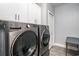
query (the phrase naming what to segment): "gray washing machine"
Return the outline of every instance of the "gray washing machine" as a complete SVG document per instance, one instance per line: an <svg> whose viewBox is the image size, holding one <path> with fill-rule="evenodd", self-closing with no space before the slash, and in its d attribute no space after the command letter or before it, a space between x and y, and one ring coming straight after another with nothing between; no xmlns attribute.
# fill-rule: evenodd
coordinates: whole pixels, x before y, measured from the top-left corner
<svg viewBox="0 0 79 59"><path fill-rule="evenodd" d="M9 22L8 24L9 28L8 26L9 30L9 55L16 56L37 56L38 54L38 26L34 24L18 23L16 22Z"/></svg>
<svg viewBox="0 0 79 59"><path fill-rule="evenodd" d="M39 25L39 55L42 56L44 55L49 48L49 44L50 36L49 30L49 26L45 25Z"/></svg>
<svg viewBox="0 0 79 59"><path fill-rule="evenodd" d="M38 26L34 24L21 23L15 22L9 22L5 21L7 22L1 21L0 22L0 55L4 56L8 55L9 56L38 56Z"/></svg>
<svg viewBox="0 0 79 59"><path fill-rule="evenodd" d="M18 23L16 22L9 22L8 24L9 28L8 26L9 30L9 55L16 56L38 56L38 26L34 24Z"/></svg>

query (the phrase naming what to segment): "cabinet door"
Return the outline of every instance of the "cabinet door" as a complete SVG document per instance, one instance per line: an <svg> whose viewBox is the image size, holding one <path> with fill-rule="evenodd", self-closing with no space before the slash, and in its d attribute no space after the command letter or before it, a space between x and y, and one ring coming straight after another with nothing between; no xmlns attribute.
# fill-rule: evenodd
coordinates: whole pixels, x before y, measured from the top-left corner
<svg viewBox="0 0 79 59"><path fill-rule="evenodd" d="M34 9L36 10L35 19L35 23L40 24L41 24L41 8L37 5L36 4L33 6L37 7Z"/></svg>
<svg viewBox="0 0 79 59"><path fill-rule="evenodd" d="M24 22L31 23L35 23L40 24L41 22L41 9L38 5L33 3L32 5L32 3L28 4L24 3L10 3L12 4L8 3L10 4L0 4L0 19L3 20L16 21Z"/></svg>
<svg viewBox="0 0 79 59"><path fill-rule="evenodd" d="M32 23L40 24L41 22L41 9L37 4L31 3L33 4L29 4L29 21L34 22Z"/></svg>
<svg viewBox="0 0 79 59"><path fill-rule="evenodd" d="M18 11L17 12L18 16L16 17L18 17L18 21L23 22L28 22L28 4L22 3L21 2L18 6Z"/></svg>
<svg viewBox="0 0 79 59"><path fill-rule="evenodd" d="M16 19L15 15L16 17L17 8L17 4L0 4L0 19L3 20L8 20L12 21L10 20L14 21Z"/></svg>

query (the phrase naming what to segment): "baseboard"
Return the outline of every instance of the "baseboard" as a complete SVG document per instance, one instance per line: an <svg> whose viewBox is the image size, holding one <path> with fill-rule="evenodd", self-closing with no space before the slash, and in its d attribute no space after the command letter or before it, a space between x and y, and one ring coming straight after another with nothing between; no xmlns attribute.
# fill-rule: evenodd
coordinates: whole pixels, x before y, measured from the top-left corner
<svg viewBox="0 0 79 59"><path fill-rule="evenodd" d="M65 48L66 46L67 45L63 45L58 43L54 43L54 46L57 46Z"/></svg>

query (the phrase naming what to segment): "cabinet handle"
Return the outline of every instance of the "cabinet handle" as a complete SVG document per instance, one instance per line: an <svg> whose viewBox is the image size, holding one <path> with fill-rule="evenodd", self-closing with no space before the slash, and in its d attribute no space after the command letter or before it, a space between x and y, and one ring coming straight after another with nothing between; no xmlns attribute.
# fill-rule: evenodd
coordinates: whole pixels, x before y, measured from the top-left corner
<svg viewBox="0 0 79 59"><path fill-rule="evenodd" d="M37 20L35 18L34 22L37 23Z"/></svg>
<svg viewBox="0 0 79 59"><path fill-rule="evenodd" d="M17 14L15 14L15 20L17 20Z"/></svg>
<svg viewBox="0 0 79 59"><path fill-rule="evenodd" d="M20 15L18 13L18 20L20 20Z"/></svg>

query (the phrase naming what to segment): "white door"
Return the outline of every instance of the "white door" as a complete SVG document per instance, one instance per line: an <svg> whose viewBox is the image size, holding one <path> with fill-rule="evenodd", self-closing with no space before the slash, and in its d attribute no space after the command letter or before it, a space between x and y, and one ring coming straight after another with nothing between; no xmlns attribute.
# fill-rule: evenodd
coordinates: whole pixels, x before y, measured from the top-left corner
<svg viewBox="0 0 79 59"><path fill-rule="evenodd" d="M48 11L48 22L50 34L50 40L49 45L49 49L53 46L54 40L54 14L53 16L52 12Z"/></svg>

